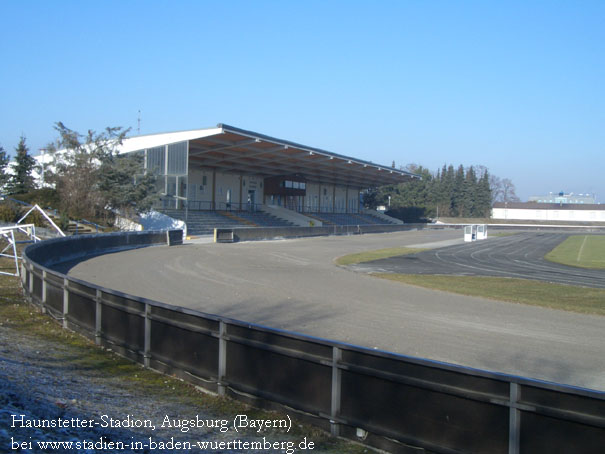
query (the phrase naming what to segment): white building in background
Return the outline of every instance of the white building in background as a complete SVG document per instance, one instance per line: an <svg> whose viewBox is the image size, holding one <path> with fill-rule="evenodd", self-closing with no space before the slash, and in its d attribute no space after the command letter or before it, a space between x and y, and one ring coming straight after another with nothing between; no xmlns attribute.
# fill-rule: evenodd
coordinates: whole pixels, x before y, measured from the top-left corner
<svg viewBox="0 0 605 454"><path fill-rule="evenodd" d="M498 202L494 204L492 211L492 219L518 221L551 221L594 222L605 222L605 204L583 204L559 203L555 204L551 203L527 202Z"/></svg>
<svg viewBox="0 0 605 454"><path fill-rule="evenodd" d="M595 204L596 200L595 196L590 194L578 194L561 192L557 193L552 193L552 192L547 195L535 196L529 197L528 202L546 203L557 204Z"/></svg>

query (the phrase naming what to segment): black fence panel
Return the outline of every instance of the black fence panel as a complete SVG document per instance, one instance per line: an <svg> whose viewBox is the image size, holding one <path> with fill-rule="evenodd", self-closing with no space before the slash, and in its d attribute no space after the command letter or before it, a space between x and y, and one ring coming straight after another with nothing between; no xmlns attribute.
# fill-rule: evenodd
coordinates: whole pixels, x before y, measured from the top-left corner
<svg viewBox="0 0 605 454"><path fill-rule="evenodd" d="M292 357L263 348L259 345L246 345L232 340L227 346L227 353L226 381L233 387L248 390L255 390L257 395L282 403L304 409L317 414L330 412L331 394L332 368L298 357Z"/></svg>
<svg viewBox="0 0 605 454"><path fill-rule="evenodd" d="M603 402L587 396L562 393L558 391L535 387L526 384L522 386L519 401L520 403L543 409L546 412L553 409L564 408L568 411L576 413L579 418L587 418L596 417L600 419L601 426L605 429L605 409L603 406Z"/></svg>
<svg viewBox="0 0 605 454"><path fill-rule="evenodd" d="M178 245L183 244L183 231L181 230L172 230L168 231L168 244L171 245Z"/></svg>
<svg viewBox="0 0 605 454"><path fill-rule="evenodd" d="M64 277L59 275L56 275L52 273L47 273L45 278L47 282L57 287L62 287L64 283Z"/></svg>
<svg viewBox="0 0 605 454"><path fill-rule="evenodd" d="M473 394L485 394L485 399L492 398L499 398L507 400L509 396L509 383L503 379L499 380L492 377L487 377L472 373L472 370L461 368L436 367L436 363L412 359L406 360L399 356L390 357L386 355L382 356L375 353L370 354L366 352L343 350L342 359L343 364L350 364L358 368L365 368L387 374L394 374L408 381L424 382L428 388L433 383L437 389L440 385L467 390Z"/></svg>
<svg viewBox="0 0 605 454"><path fill-rule="evenodd" d="M50 267L57 264L114 251L154 245L168 244L166 232L151 231L147 232L136 232L84 235L52 239L30 245L24 251L26 257L39 265ZM177 240L180 232L182 237L182 231L175 231L173 235Z"/></svg>
<svg viewBox="0 0 605 454"><path fill-rule="evenodd" d="M36 274L38 273L32 273L33 285L33 296L41 300L42 298L42 277L38 275ZM41 274L40 270L39 273Z"/></svg>
<svg viewBox="0 0 605 454"><path fill-rule="evenodd" d="M177 367L199 377L205 378L210 377L218 378L218 362L219 340L210 334L199 331L195 331L190 328L178 327L167 321L152 319L151 324L151 338L150 353L152 357L168 364L173 367Z"/></svg>
<svg viewBox="0 0 605 454"><path fill-rule="evenodd" d="M570 453L597 454L605 453L605 428L592 426L526 412L521 413L521 424L520 453L529 453L568 454Z"/></svg>
<svg viewBox="0 0 605 454"><path fill-rule="evenodd" d="M64 326L73 327L101 344L117 345L116 352L223 394L241 396L239 392L285 405L330 426L333 433L355 438L360 428L366 444L410 451L420 449L434 453L601 453L605 444L605 393L488 372L393 354L258 326L135 297L73 279L47 267L53 263L128 248L167 243L170 236L161 231L58 239L32 245L24 251L23 288L34 304L43 304L53 316L65 317ZM358 233L364 230L353 226L340 229L340 233ZM36 269L35 275L29 270L34 264Z"/></svg>
<svg viewBox="0 0 605 454"><path fill-rule="evenodd" d="M144 314L137 314L105 304L102 305L101 327L102 335L112 342L124 347L135 352L144 350L145 342L145 321Z"/></svg>
<svg viewBox="0 0 605 454"><path fill-rule="evenodd" d="M509 412L508 408L484 402L480 402L442 392L428 390L421 387L407 385L389 380L347 371L342 371L342 391L341 416L365 429L375 433L391 436L401 441L431 448L435 446L455 451L479 453L508 453L508 434Z"/></svg>
<svg viewBox="0 0 605 454"><path fill-rule="evenodd" d="M245 341L259 343L269 347L288 349L292 351L300 352L317 357L320 359L332 360L332 347L324 342L320 341L314 342L309 339L300 339L292 336L291 333L285 334L281 334L267 330L257 329L246 326L240 326L230 323L227 327L226 333L230 339L241 339Z"/></svg>
<svg viewBox="0 0 605 454"><path fill-rule="evenodd" d="M172 308L162 307L158 305L152 305L150 308L150 316L154 319L159 320L163 320L167 323L176 326L189 327L193 330L204 331L218 335L219 331L219 321L207 317L199 316L202 314L193 314L181 311L176 307Z"/></svg>
<svg viewBox="0 0 605 454"><path fill-rule="evenodd" d="M58 312L62 313L63 309L64 296L64 292L62 287L58 287L54 285L47 281L46 290L46 305Z"/></svg>
<svg viewBox="0 0 605 454"><path fill-rule="evenodd" d="M69 321L74 323L82 328L84 328L93 333L95 332L96 308L96 302L94 297L84 296L71 292L69 295L67 317Z"/></svg>

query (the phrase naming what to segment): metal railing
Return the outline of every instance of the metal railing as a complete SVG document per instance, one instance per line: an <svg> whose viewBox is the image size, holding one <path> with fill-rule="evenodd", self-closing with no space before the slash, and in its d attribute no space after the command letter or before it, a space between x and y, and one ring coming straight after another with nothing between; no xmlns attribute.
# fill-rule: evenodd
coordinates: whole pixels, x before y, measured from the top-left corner
<svg viewBox="0 0 605 454"><path fill-rule="evenodd" d="M22 280L26 295L69 328L73 329L147 367L173 374L210 390L246 400L257 398L266 399L296 410L333 434L355 439L390 451L417 446L436 453L486 453L599 452L605 445L605 393L457 366L380 351L270 328L174 306L126 294L76 279L52 270L49 266L64 249L86 255L87 251L113 250L116 245L144 245L145 237L127 238L134 233L99 235L92 242L85 238L75 247L68 242L79 240L73 237L32 245L24 253ZM148 242L162 243L162 237L152 233Z"/></svg>

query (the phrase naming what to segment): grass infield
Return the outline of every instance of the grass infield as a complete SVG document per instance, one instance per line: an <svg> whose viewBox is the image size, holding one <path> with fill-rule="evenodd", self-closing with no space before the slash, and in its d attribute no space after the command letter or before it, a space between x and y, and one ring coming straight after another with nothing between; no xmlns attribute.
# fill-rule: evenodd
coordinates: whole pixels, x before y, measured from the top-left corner
<svg viewBox="0 0 605 454"><path fill-rule="evenodd" d="M588 288L521 279L480 276L412 275L377 273L372 275L374 276L398 282L465 295L544 307L588 314L605 315L605 289Z"/></svg>
<svg viewBox="0 0 605 454"><path fill-rule="evenodd" d="M544 307L588 314L605 315L605 290L521 279L478 276L413 275L382 273L374 273L373 276L407 284L465 295ZM339 257L334 261L339 265L351 265L401 255L412 254L426 250L401 247L362 252ZM599 239L595 248L605 247L605 236L587 236ZM582 243L571 249L576 257ZM592 252L583 251L581 257L593 257ZM604 258L605 254L601 253L600 258ZM585 236L580 236L580 242ZM591 247L595 244L591 242Z"/></svg>
<svg viewBox="0 0 605 454"><path fill-rule="evenodd" d="M335 263L343 266L367 262L396 256L412 254L426 250L426 249L400 247L396 248L389 248L363 252L346 255L335 259Z"/></svg>
<svg viewBox="0 0 605 454"><path fill-rule="evenodd" d="M605 235L575 235L569 237L544 257L548 260L565 265L584 268L597 269L605 269Z"/></svg>

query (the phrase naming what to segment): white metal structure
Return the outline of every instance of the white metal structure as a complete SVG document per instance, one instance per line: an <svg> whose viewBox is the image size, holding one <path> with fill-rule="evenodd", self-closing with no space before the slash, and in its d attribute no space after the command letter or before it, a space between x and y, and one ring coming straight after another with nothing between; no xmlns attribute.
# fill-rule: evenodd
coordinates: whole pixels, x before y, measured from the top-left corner
<svg viewBox="0 0 605 454"><path fill-rule="evenodd" d="M477 225L477 232L476 236L477 240L482 240L487 238L487 225L483 224L479 225Z"/></svg>
<svg viewBox="0 0 605 454"><path fill-rule="evenodd" d="M29 214L36 210L42 214L42 215L50 224L60 235L60 236L64 237L66 236L64 232L60 229L46 213L45 211L36 204L23 216L17 221L17 224L19 224L25 219L29 216ZM40 239L36 237L36 241L40 241Z"/></svg>
<svg viewBox="0 0 605 454"><path fill-rule="evenodd" d="M0 253L0 257L7 257L14 260L15 268L15 273L0 270L0 274L5 275L16 276L20 276L18 261L21 257L19 257L16 246L17 242L15 238L15 232L18 231L27 235L29 240L25 242L35 242L40 241L35 232L35 224L25 224L21 225L17 224L12 226L0 227L0 237L2 238L2 242L6 241L6 244ZM12 253L7 253L8 251L12 251Z"/></svg>
<svg viewBox="0 0 605 454"><path fill-rule="evenodd" d="M464 228L464 240L465 242L469 242L476 241L476 236L477 226L475 225L466 225Z"/></svg>
<svg viewBox="0 0 605 454"><path fill-rule="evenodd" d="M487 238L487 225L483 224L479 225L466 225L464 228L464 242L472 242L478 240L482 240Z"/></svg>

